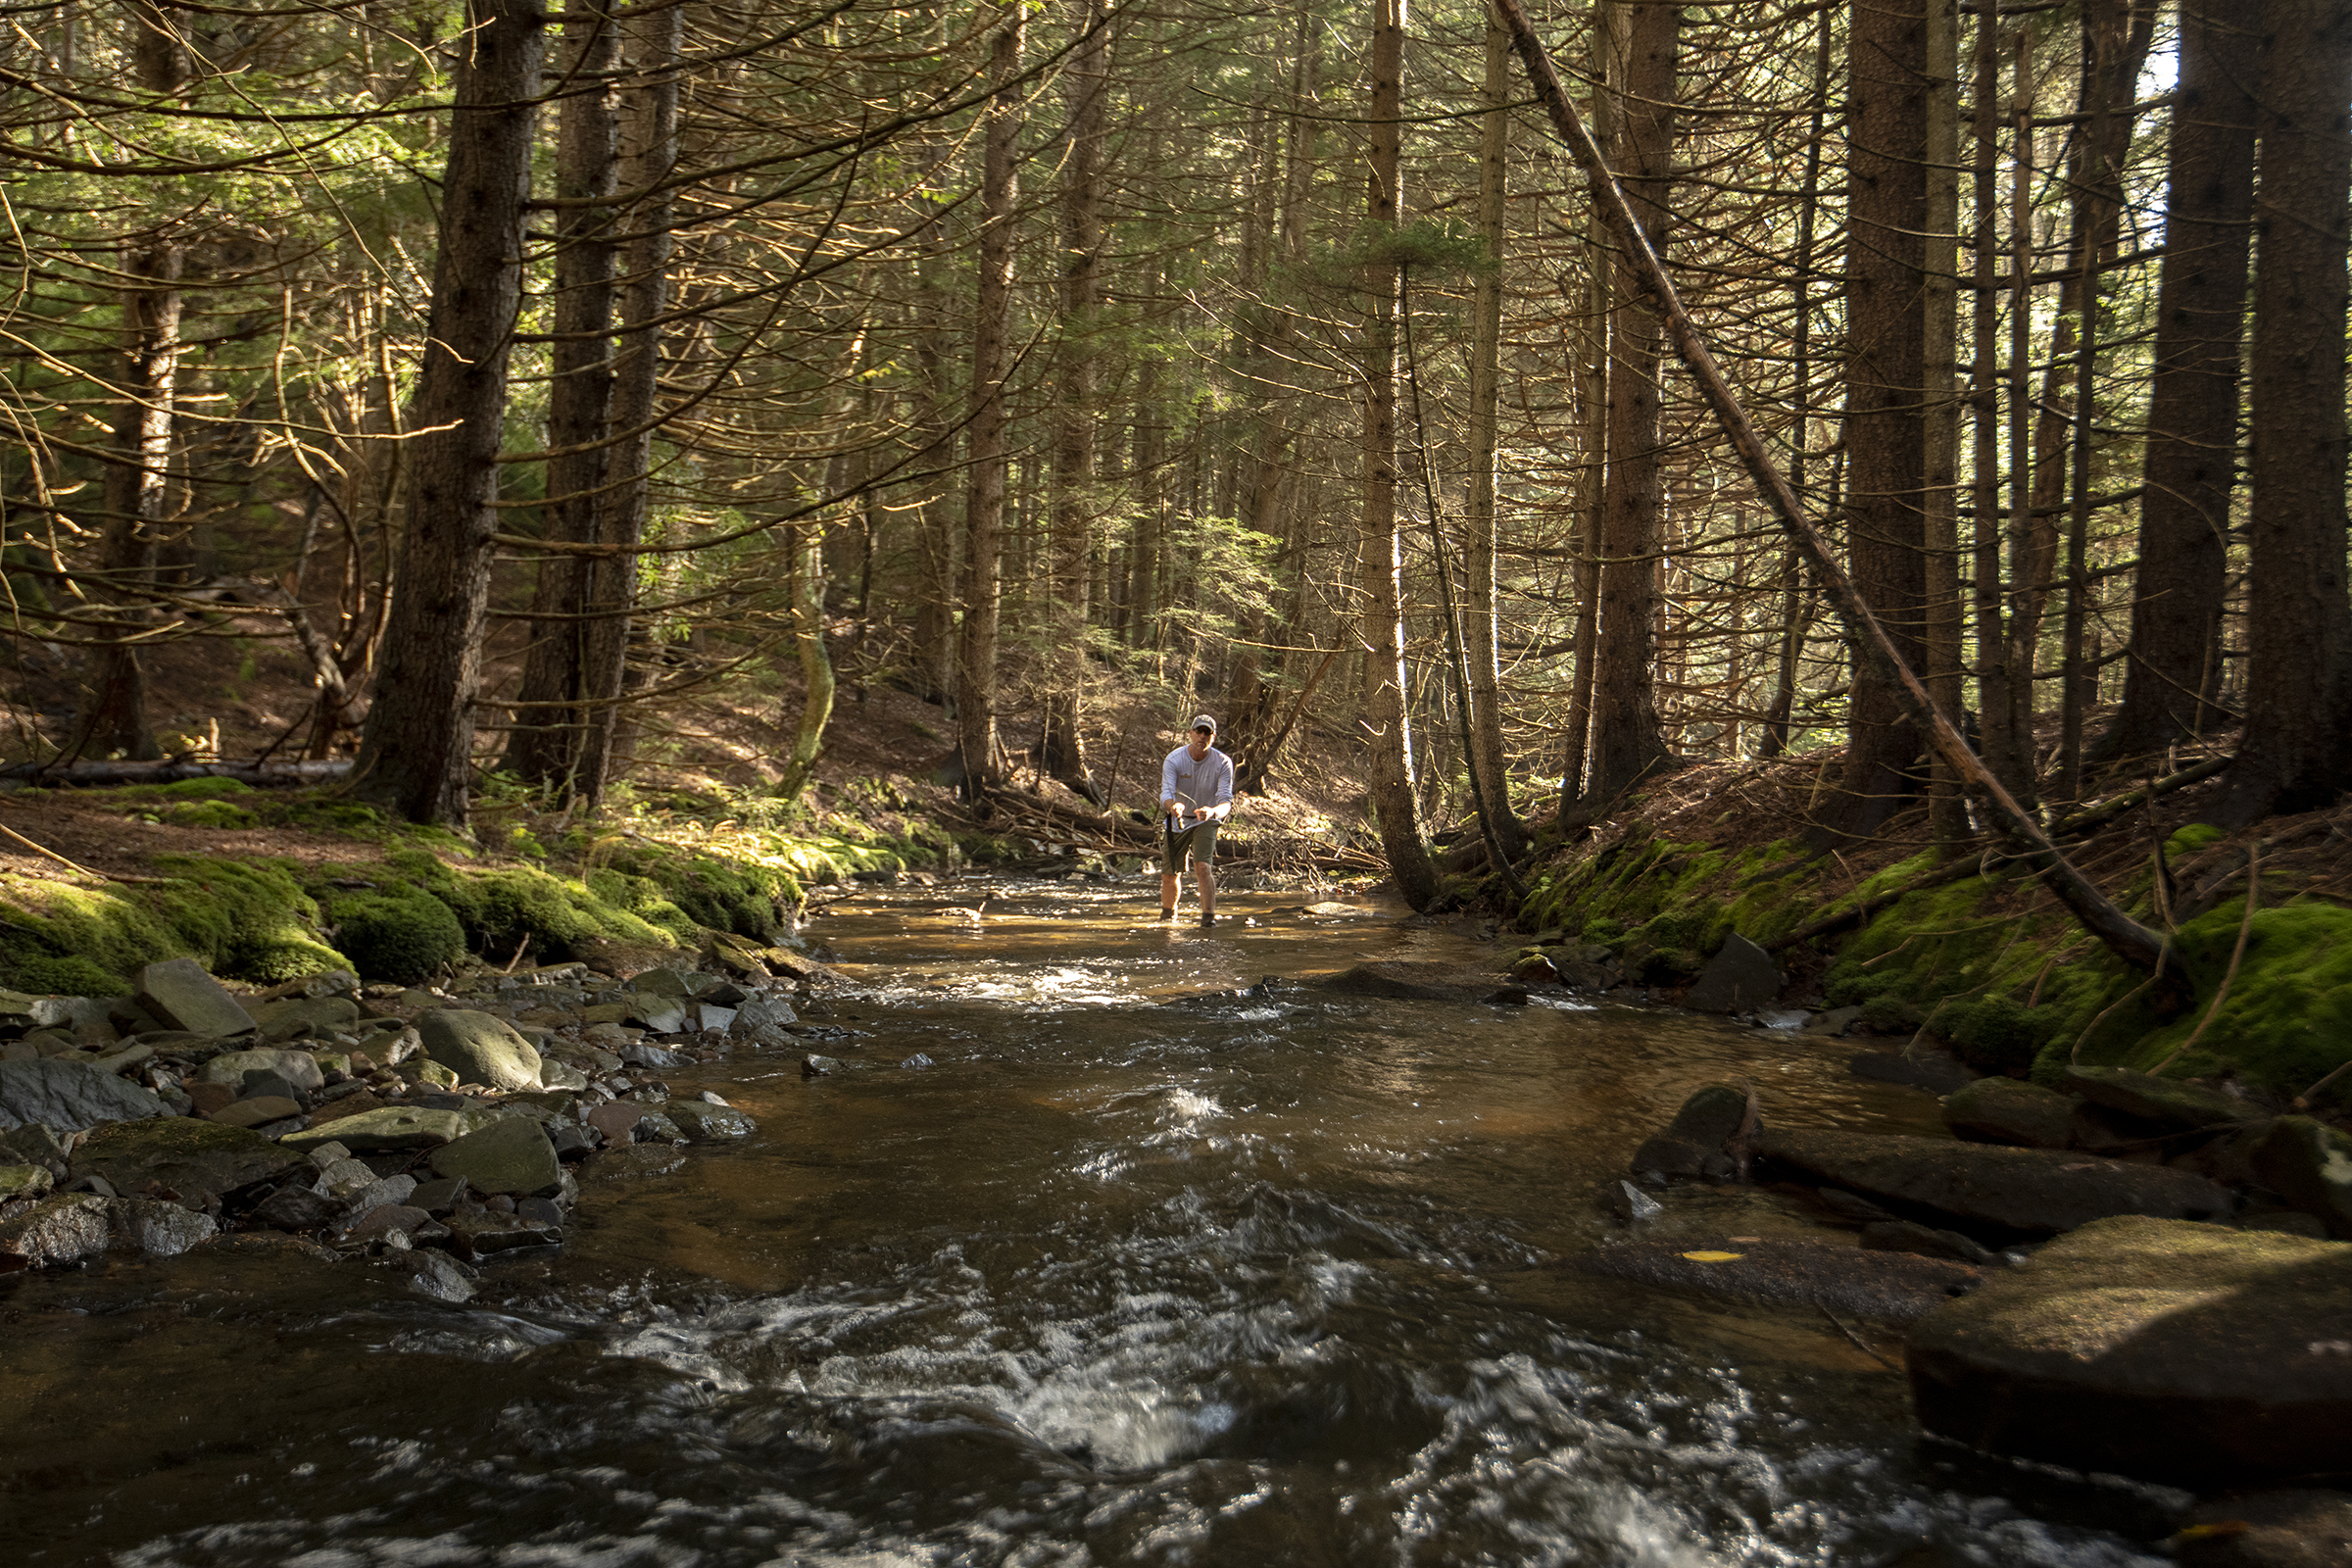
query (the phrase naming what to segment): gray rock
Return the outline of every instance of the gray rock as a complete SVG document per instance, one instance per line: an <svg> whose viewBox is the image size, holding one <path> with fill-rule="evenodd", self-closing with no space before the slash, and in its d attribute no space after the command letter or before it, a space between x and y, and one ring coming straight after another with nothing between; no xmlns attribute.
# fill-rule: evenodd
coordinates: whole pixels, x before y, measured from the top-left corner
<svg viewBox="0 0 2352 1568"><path fill-rule="evenodd" d="M757 1129L755 1120L743 1111L724 1105L715 1105L699 1101L672 1101L665 1108L665 1113L691 1143L705 1143L748 1136Z"/></svg>
<svg viewBox="0 0 2352 1568"><path fill-rule="evenodd" d="M802 1075L807 1078L830 1076L841 1070L842 1064L835 1058L819 1054L805 1055L801 1064Z"/></svg>
<svg viewBox="0 0 2352 1568"><path fill-rule="evenodd" d="M2263 1183L2302 1211L2322 1218L2336 1237L2352 1241L2352 1138L2306 1115L2280 1117L2253 1152L2254 1169Z"/></svg>
<svg viewBox="0 0 2352 1568"><path fill-rule="evenodd" d="M1619 1219L1632 1223L1647 1220L1663 1212L1663 1205L1628 1182L1621 1180L1612 1184L1609 1190L1609 1202L1611 1210Z"/></svg>
<svg viewBox="0 0 2352 1568"><path fill-rule="evenodd" d="M542 1082L550 1089L577 1092L588 1088L591 1081L586 1073L570 1063L543 1056L541 1064Z"/></svg>
<svg viewBox="0 0 2352 1568"><path fill-rule="evenodd" d="M486 1210L468 1210L451 1214L446 1221L452 1249L469 1260L524 1249L562 1245L564 1237L562 1230L537 1220Z"/></svg>
<svg viewBox="0 0 2352 1568"><path fill-rule="evenodd" d="M410 1205L425 1210L430 1217L442 1218L462 1205L468 1196L468 1188L465 1178L436 1178L417 1184L408 1200Z"/></svg>
<svg viewBox="0 0 2352 1568"><path fill-rule="evenodd" d="M2352 1563L2352 1494L2335 1491L2282 1490L2202 1501L2188 1516L2187 1525L2173 1541L2175 1559L2182 1568L2343 1568Z"/></svg>
<svg viewBox="0 0 2352 1568"><path fill-rule="evenodd" d="M1567 1260L1573 1272L1631 1280L1716 1297L1818 1305L1844 1314L1891 1322L1907 1322L1945 1304L1953 1293L1972 1290L1984 1276L1964 1264L1903 1252L1873 1252L1839 1245L1680 1239L1668 1241L1626 1241Z"/></svg>
<svg viewBox="0 0 2352 1568"><path fill-rule="evenodd" d="M645 1113L645 1108L641 1102L622 1100L598 1105L587 1111L586 1123L609 1144L618 1146L632 1142L638 1125Z"/></svg>
<svg viewBox="0 0 2352 1568"><path fill-rule="evenodd" d="M51 1172L42 1166L29 1164L0 1164L0 1202L18 1199L40 1198L54 1187L54 1178Z"/></svg>
<svg viewBox="0 0 2352 1568"><path fill-rule="evenodd" d="M736 1009L704 1001L697 1004L697 1024L701 1029L730 1032L736 1015Z"/></svg>
<svg viewBox="0 0 2352 1568"><path fill-rule="evenodd" d="M431 1171L442 1178L463 1177L474 1191L494 1195L552 1196L562 1189L563 1173L551 1141L537 1122L521 1117L505 1118L435 1150L430 1157Z"/></svg>
<svg viewBox="0 0 2352 1568"><path fill-rule="evenodd" d="M109 1203L110 1238L112 1246L162 1257L173 1256L211 1238L220 1229L212 1215L175 1203L138 1197L117 1198Z"/></svg>
<svg viewBox="0 0 2352 1568"><path fill-rule="evenodd" d="M2264 1112L2240 1099L2192 1083L2166 1079L2118 1067L2069 1066L2064 1075L2064 1083L2073 1092L2093 1102L2168 1129L2188 1130L2260 1117Z"/></svg>
<svg viewBox="0 0 2352 1568"><path fill-rule="evenodd" d="M55 1133L46 1124L31 1122L0 1133L0 1152L16 1159L52 1169L52 1174L61 1174L66 1166L67 1152Z"/></svg>
<svg viewBox="0 0 2352 1568"><path fill-rule="evenodd" d="M624 1019L656 1034L674 1034L694 1027L696 1011L693 1004L680 998L639 992L631 996Z"/></svg>
<svg viewBox="0 0 2352 1568"><path fill-rule="evenodd" d="M259 1032L264 1044L274 1044L306 1037L323 1039L336 1033L350 1033L361 1017L359 1005L346 995L328 995L319 997L287 999L264 1004L259 1014Z"/></svg>
<svg viewBox="0 0 2352 1568"><path fill-rule="evenodd" d="M435 1250L416 1250L389 1256L381 1265L401 1277L408 1288L422 1296L449 1302L464 1302L476 1293L467 1269L443 1252Z"/></svg>
<svg viewBox="0 0 2352 1568"><path fill-rule="evenodd" d="M307 1160L298 1152L252 1131L214 1124L197 1118L171 1118L110 1124L91 1131L72 1152L70 1170L74 1180L90 1174L104 1178L122 1193L145 1197L154 1186L194 1201L202 1193L224 1197L309 1169Z"/></svg>
<svg viewBox="0 0 2352 1568"><path fill-rule="evenodd" d="M1748 1098L1744 1089L1727 1083L1705 1086L1689 1097L1665 1132L1645 1142L1634 1155L1630 1168L1637 1172L1653 1172L1665 1177L1687 1179L1700 1177L1727 1180L1737 1175L1737 1161L1732 1146L1743 1127Z"/></svg>
<svg viewBox="0 0 2352 1568"><path fill-rule="evenodd" d="M1683 998L1683 1004L1692 1010L1725 1013L1754 1008L1770 1003L1778 996L1784 980L1768 953L1743 936L1734 932L1709 961Z"/></svg>
<svg viewBox="0 0 2352 1568"><path fill-rule="evenodd" d="M2108 1161L2078 1153L1965 1143L1940 1139L1806 1129L1764 1132L1757 1152L1783 1165L1879 1200L1929 1208L1961 1224L2012 1234L2047 1235L2119 1213L2180 1219L2225 1218L2235 1208L2231 1196L2201 1176L2162 1166Z"/></svg>
<svg viewBox="0 0 2352 1568"><path fill-rule="evenodd" d="M137 1005L168 1028L214 1036L231 1036L255 1029L254 1016L192 958L182 957L144 966L135 978L133 998Z"/></svg>
<svg viewBox="0 0 2352 1568"><path fill-rule="evenodd" d="M0 1127L41 1124L59 1131L74 1131L99 1124L164 1116L168 1107L154 1093L94 1064L44 1058L0 1061Z"/></svg>
<svg viewBox="0 0 2352 1568"><path fill-rule="evenodd" d="M2352 1452L2352 1355L2342 1349L2352 1318L2352 1246L2137 1216L2116 1216L2087 1224L1912 1327L1906 1354L1916 1411L1928 1430L1981 1449L2204 1489L2294 1477Z"/></svg>
<svg viewBox="0 0 2352 1568"><path fill-rule="evenodd" d="M279 1231L302 1232L322 1228L340 1214L342 1205L339 1201L296 1180L285 1183L252 1209L249 1217L255 1222Z"/></svg>
<svg viewBox="0 0 2352 1568"><path fill-rule="evenodd" d="M377 1205L344 1222L333 1239L341 1243L363 1242L374 1239L389 1239L395 1232L405 1241L416 1231L432 1222L433 1216L421 1208L397 1202Z"/></svg>
<svg viewBox="0 0 2352 1568"><path fill-rule="evenodd" d="M632 1042L621 1047L617 1053L623 1063L643 1068L670 1068L686 1064L689 1058L679 1053L639 1043Z"/></svg>
<svg viewBox="0 0 2352 1568"><path fill-rule="evenodd" d="M635 1136L638 1142L677 1144L687 1142L686 1136L668 1115L649 1110L638 1122Z"/></svg>
<svg viewBox="0 0 2352 1568"><path fill-rule="evenodd" d="M505 1020L491 1014L466 1009L435 1008L420 1014L415 1022L426 1056L457 1073L459 1083L476 1083L504 1091L542 1088L540 1054Z"/></svg>
<svg viewBox="0 0 2352 1568"><path fill-rule="evenodd" d="M738 1007L728 1029L731 1038L766 1045L778 1045L788 1036L787 1026L797 1022L797 1015L790 1005L778 999L760 994L755 994L745 999Z"/></svg>
<svg viewBox="0 0 2352 1568"><path fill-rule="evenodd" d="M69 1194L42 1200L29 1210L0 1224L0 1255L22 1258L28 1267L56 1267L78 1262L105 1252L110 1241L109 1199L89 1194Z"/></svg>
<svg viewBox="0 0 2352 1568"><path fill-rule="evenodd" d="M631 986L641 997L654 998L690 999L698 994L694 981L701 979L707 982L712 977L695 975L667 967L659 967L643 971L632 978Z"/></svg>
<svg viewBox="0 0 2352 1568"><path fill-rule="evenodd" d="M917 1053L904 1059L900 1064L903 1069L915 1070L927 1069L935 1065L934 1060L925 1054Z"/></svg>
<svg viewBox="0 0 2352 1568"><path fill-rule="evenodd" d="M549 1128L549 1137L560 1160L572 1160L583 1156L600 1147L601 1139L591 1130L578 1124L567 1124Z"/></svg>
<svg viewBox="0 0 2352 1568"><path fill-rule="evenodd" d="M286 1137L283 1145L306 1153L328 1143L339 1143L356 1154L390 1154L401 1150L429 1150L466 1135L466 1120L458 1111L422 1104L385 1104L377 1109L365 1109L356 1116L342 1116Z"/></svg>
<svg viewBox="0 0 2352 1568"><path fill-rule="evenodd" d="M290 1048L261 1048L226 1052L204 1064L197 1081L229 1085L242 1090L246 1074L256 1071L274 1073L292 1089L311 1093L324 1086L324 1075L315 1055L308 1052Z"/></svg>
<svg viewBox="0 0 2352 1568"><path fill-rule="evenodd" d="M1985 1077L1945 1096L1940 1109L1945 1126L1960 1138L2040 1149L2068 1148L2074 1102L2069 1097L2023 1081L2002 1077Z"/></svg>
<svg viewBox="0 0 2352 1568"><path fill-rule="evenodd" d="M1837 1008L1817 1013L1802 1025L1804 1033L1818 1033L1840 1036L1861 1017L1863 1008L1857 1005Z"/></svg>
<svg viewBox="0 0 2352 1568"><path fill-rule="evenodd" d="M347 1226L377 1208L408 1203L417 1185L414 1178L404 1173L382 1177L369 1183L345 1199L344 1221Z"/></svg>
<svg viewBox="0 0 2352 1568"><path fill-rule="evenodd" d="M1856 1077L1922 1089L1939 1096L1951 1094L1978 1080L1978 1072L1944 1052L1921 1048L1895 1052L1861 1053L1849 1059L1848 1070Z"/></svg>
<svg viewBox="0 0 2352 1568"><path fill-rule="evenodd" d="M300 1116L303 1107L291 1099L275 1095L264 1095L240 1100L210 1114L207 1118L219 1124L258 1130L280 1121Z"/></svg>

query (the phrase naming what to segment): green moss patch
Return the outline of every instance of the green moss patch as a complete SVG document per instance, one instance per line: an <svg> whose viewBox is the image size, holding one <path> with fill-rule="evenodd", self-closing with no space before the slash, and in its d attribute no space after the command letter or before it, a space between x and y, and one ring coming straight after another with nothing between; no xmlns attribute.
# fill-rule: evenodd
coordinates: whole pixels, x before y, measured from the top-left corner
<svg viewBox="0 0 2352 1568"><path fill-rule="evenodd" d="M411 884L395 884L387 889L351 892L332 898L328 906L337 946L349 956L363 978L408 984L419 983L465 955L466 933L447 904Z"/></svg>
<svg viewBox="0 0 2352 1568"><path fill-rule="evenodd" d="M2227 996L2194 1047L2167 1071L2173 1076L2199 1077L2232 1073L2250 1085L2297 1095L2352 1056L2352 910L2311 902L2256 911L2246 948ZM2196 1030L2226 973L2243 916L2242 909L2223 907L2186 924L2179 933L2180 952L2197 986L2197 1002L2181 1015L2138 1037L2120 1056L2099 1058L2145 1070L2168 1058Z"/></svg>

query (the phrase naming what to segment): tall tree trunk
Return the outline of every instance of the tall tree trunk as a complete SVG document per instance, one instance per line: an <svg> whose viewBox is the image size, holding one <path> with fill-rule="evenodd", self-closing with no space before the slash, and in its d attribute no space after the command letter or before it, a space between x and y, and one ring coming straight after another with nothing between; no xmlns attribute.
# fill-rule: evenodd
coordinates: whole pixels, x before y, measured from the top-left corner
<svg viewBox="0 0 2352 1568"><path fill-rule="evenodd" d="M124 354L121 374L123 397L112 430L115 459L106 468L100 496L106 514L101 542L102 596L110 607L91 680L66 755L148 760L162 756L147 713L145 674L138 644L153 625L159 540L169 515L182 307L183 248L170 233L159 230L132 245L122 259ZM140 90L155 97L173 93L187 80L191 64L180 35L187 20L152 0L128 0L133 74Z"/></svg>
<svg viewBox="0 0 2352 1568"><path fill-rule="evenodd" d="M1004 385L1009 365L1010 298L1016 193L1015 154L1020 125L1017 86L1023 43L1022 8L1013 6L993 38L990 72L997 90L986 111L977 290L968 432L963 612L958 648L958 740L967 798L998 774L997 671L1003 548L1007 495L1007 415Z"/></svg>
<svg viewBox="0 0 2352 1568"><path fill-rule="evenodd" d="M1958 498L1960 413L1957 378L1957 329L1959 102L1959 0L1927 0L1928 141L1923 313L1923 559L1925 679L1938 707L1951 714L1963 711L1962 614L1959 586ZM1968 816L1958 775L1948 761L1930 754L1930 812L1932 829L1938 844L1950 848L1969 834Z"/></svg>
<svg viewBox="0 0 2352 1568"><path fill-rule="evenodd" d="M466 820L473 732L496 513L497 457L507 401L509 353L520 298L525 217L544 44L544 16L530 0L469 0L467 44L457 68L429 325L410 424L414 430L408 512L374 696L358 760L359 791L414 821L463 826Z"/></svg>
<svg viewBox="0 0 2352 1568"><path fill-rule="evenodd" d="M1397 521L1396 334L1403 271L1389 241L1396 228L1401 203L1400 132L1404 0L1374 0L1369 121L1365 127L1368 157L1367 224L1378 259L1365 267L1363 477L1361 523L1360 640L1366 652L1362 721L1369 757L1370 793L1391 873L1400 895L1415 909L1427 908L1439 892L1436 868L1422 832L1414 782L1403 656L1401 562Z"/></svg>
<svg viewBox="0 0 2352 1568"><path fill-rule="evenodd" d="M1998 0L1988 0L1979 8L1975 42L1973 180L1975 271L1972 327L1973 601L1980 718L1980 744L1988 771L2006 783L2018 775L2011 748L2014 735L2002 577L2001 493L1998 462L2002 415L1997 281L2001 256L1998 205L1999 114L2001 44Z"/></svg>
<svg viewBox="0 0 2352 1568"><path fill-rule="evenodd" d="M1474 297L1469 423L1469 475L1462 637L1469 680L1469 763L1480 786L1480 796L1490 809L1490 828L1508 859L1516 859L1526 851L1526 833L1511 804L1502 733L1496 627L1497 613L1495 469L1498 443L1499 361L1509 118L1510 37L1498 19L1488 15L1478 220L1486 255Z"/></svg>
<svg viewBox="0 0 2352 1568"><path fill-rule="evenodd" d="M1080 736L1081 693L1088 679L1090 555L1096 506L1095 329L1101 291L1101 162L1104 132L1109 28L1104 0L1072 0L1075 41L1062 78L1069 101L1067 145L1063 151L1061 205L1061 337L1058 347L1053 464L1053 502L1049 553L1049 671L1041 751L1049 775L1100 805L1108 795L1090 775Z"/></svg>
<svg viewBox="0 0 2352 1568"><path fill-rule="evenodd" d="M2352 96L2352 0L2267 0L2262 12L2266 36L2258 126L2259 207L2251 390L2250 500L2245 731L2220 812L2223 826L2240 826L2269 813L2328 807L2352 778L2352 605L2347 602L2345 368L2348 241L2352 241L2352 136L2344 111Z"/></svg>
<svg viewBox="0 0 2352 1568"><path fill-rule="evenodd" d="M1927 659L1925 548L1926 424L1921 397L1926 378L1925 236L1928 226L1928 0L1854 0L1849 23L1849 231L1846 260L1845 508L1849 567L1855 588L1881 618L1905 666L1933 673ZM1923 740L1906 715L1893 674L1856 658L1848 709L1848 743L1838 794L1820 811L1819 824L1831 835L1868 836L1904 803Z"/></svg>
<svg viewBox="0 0 2352 1568"><path fill-rule="evenodd" d="M2222 716L2212 703L2222 626L2230 505L2235 476L2239 377L2253 219L2257 30L2241 0L2183 0L2168 158L2168 193L2132 624L2122 710L2093 752L2099 760L2149 755L2214 727Z"/></svg>
<svg viewBox="0 0 2352 1568"><path fill-rule="evenodd" d="M581 545L595 540L609 460L615 248L612 206L618 167L616 96L609 80L619 43L615 24L600 15L575 17L564 24L564 71L572 85L560 110L556 180L559 197L591 205L558 209L551 383L548 396L545 536L552 541ZM550 554L539 563L531 633L505 763L526 781L568 789L573 784L586 718L582 681L588 559L579 553Z"/></svg>
<svg viewBox="0 0 2352 1568"><path fill-rule="evenodd" d="M582 683L587 701L576 794L591 806L600 805L621 760L631 615L636 600L638 557L648 518L664 329L661 324L669 308L674 198L667 187L678 159L679 60L683 35L683 6L669 5L622 19L621 69L631 79L622 135L621 188L640 197L624 214L629 236L621 260L619 343L613 359L611 423L614 435L598 532L602 551L590 561Z"/></svg>
<svg viewBox="0 0 2352 1568"><path fill-rule="evenodd" d="M1612 344L1608 371L1608 460L1603 492L1598 621L1587 803L1595 811L1640 781L1669 757L1653 694L1662 486L1660 470L1662 325L1634 259L1620 251L1612 290ZM1618 124L1614 162L1652 249L1664 255L1670 217L1682 7L1675 3L1632 5L1626 56L1615 102Z"/></svg>

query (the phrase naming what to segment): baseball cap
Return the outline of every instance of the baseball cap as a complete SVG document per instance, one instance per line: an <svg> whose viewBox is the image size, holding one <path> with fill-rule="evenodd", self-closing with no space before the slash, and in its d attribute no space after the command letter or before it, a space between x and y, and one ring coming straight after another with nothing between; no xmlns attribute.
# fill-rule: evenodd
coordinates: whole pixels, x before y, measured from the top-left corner
<svg viewBox="0 0 2352 1568"><path fill-rule="evenodd" d="M1217 730L1217 724L1212 716L1205 714L1200 714L1195 716L1189 728L1195 730L1205 729L1213 733Z"/></svg>

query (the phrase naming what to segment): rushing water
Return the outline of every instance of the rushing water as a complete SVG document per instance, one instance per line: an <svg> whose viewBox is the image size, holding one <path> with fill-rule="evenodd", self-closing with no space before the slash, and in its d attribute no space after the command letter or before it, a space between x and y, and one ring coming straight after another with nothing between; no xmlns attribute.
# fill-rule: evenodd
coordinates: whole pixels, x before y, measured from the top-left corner
<svg viewBox="0 0 2352 1568"><path fill-rule="evenodd" d="M1554 1260L1622 1233L1597 1197L1634 1149L1698 1083L1748 1075L1779 1121L1924 1129L1932 1102L1847 1077L1836 1048L1656 1011L1337 1000L1308 991L1185 1000L1379 956L1488 961L1480 931L1273 912L1298 896L1229 896L1218 930L1156 923L1152 884L997 884L861 894L814 926L869 989L822 1020L841 1073L804 1080L794 1056L757 1054L672 1075L676 1091L715 1088L760 1122L741 1147L621 1151L588 1165L568 1248L490 1271L464 1306L407 1296L368 1266L210 1252L19 1281L0 1294L0 1536L12 1563L166 1565L1076 1565L1081 1564L2119 1565L2148 1563L2174 1497L1966 1459L1916 1439L1889 1339L1853 1343L1816 1313L1712 1306L1561 1273ZM1788 1193L1686 1189L1669 1195L1664 1234L1817 1234L1818 1216Z"/></svg>

